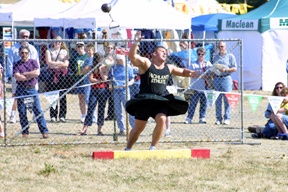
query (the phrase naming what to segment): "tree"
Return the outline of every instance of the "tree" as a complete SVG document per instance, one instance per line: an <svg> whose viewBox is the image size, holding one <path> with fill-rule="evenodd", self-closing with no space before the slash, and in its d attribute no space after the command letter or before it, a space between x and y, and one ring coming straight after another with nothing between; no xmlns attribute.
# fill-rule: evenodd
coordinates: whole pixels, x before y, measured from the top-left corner
<svg viewBox="0 0 288 192"><path fill-rule="evenodd" d="M244 9L242 8L247 8L247 10L248 12L252 10L257 8L268 1L269 0L218 0L216 1L220 3L221 4L225 4L230 5L231 9L236 8L234 9L238 8L240 9L240 8ZM240 11L237 13L244 14L240 12L242 11L240 10L239 10ZM246 2L246 6L245 4Z"/></svg>

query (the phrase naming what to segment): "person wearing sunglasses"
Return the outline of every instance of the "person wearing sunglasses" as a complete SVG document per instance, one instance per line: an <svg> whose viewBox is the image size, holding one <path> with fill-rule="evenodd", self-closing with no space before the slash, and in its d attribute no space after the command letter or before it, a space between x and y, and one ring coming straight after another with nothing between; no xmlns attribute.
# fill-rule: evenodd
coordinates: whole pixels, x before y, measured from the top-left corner
<svg viewBox="0 0 288 192"><path fill-rule="evenodd" d="M222 120L224 119L223 125L229 125L230 123L230 116L231 108L227 99L224 93L222 92L232 92L233 84L231 73L235 72L237 70L237 66L235 56L231 53L227 52L226 48L226 44L224 41L220 41L218 44L219 53L215 55L214 59L213 60L213 64L218 64L218 66L222 66L222 67L218 69L219 73L214 75L214 78L213 83L215 91L217 91L221 92L215 102L216 110L216 120L215 124L217 125L221 125L222 124ZM222 103L224 99L224 106L225 110L224 115L222 118Z"/></svg>
<svg viewBox="0 0 288 192"><path fill-rule="evenodd" d="M75 75L74 82L76 82L81 79L84 75L82 72L82 69L85 61L88 57L88 56L85 50L85 46L84 42L80 41L78 42L76 42L76 49L77 53L76 53L75 57L70 57L69 66L69 67L74 74ZM88 90L88 86L81 86L85 84L85 79L78 83L76 88L74 89L73 93L78 95L79 102L79 106L81 114L82 115L80 121L82 123L84 123L86 115L86 106L85 95L87 94ZM80 86L82 87L77 87Z"/></svg>
<svg viewBox="0 0 288 192"><path fill-rule="evenodd" d="M19 31L19 38L21 41L14 44L11 48L8 53L7 61L6 76L8 78L12 77L12 97L15 96L16 86L17 86L15 78L12 76L13 70L13 64L20 60L21 58L19 52L19 48L22 46L26 46L28 47L30 51L29 58L32 59L36 60L38 65L40 66L39 60L39 56L37 51L36 48L27 41L25 40L28 40L30 35L30 31L26 30L27 29L23 29ZM10 116L9 122L13 124L17 123L16 122L16 116L17 100L15 99L13 104L12 109ZM35 87L38 91L38 82Z"/></svg>
<svg viewBox="0 0 288 192"><path fill-rule="evenodd" d="M187 117L184 123L187 124L191 124L195 111L198 101L200 101L199 116L199 123L205 124L206 122L205 115L206 117L207 102L205 94L203 91L204 90L208 89L208 78L211 78L212 73L210 72L211 73L208 72L207 74L203 76L204 77L200 79L198 78L191 78L190 84L192 85L191 89L195 91L191 98L189 104ZM212 67L212 65L210 61L206 61L205 59L206 49L202 47L201 47L197 49L197 60L191 64L188 68L194 71L198 71L200 75L201 74L202 74L210 68Z"/></svg>
<svg viewBox="0 0 288 192"><path fill-rule="evenodd" d="M269 119L268 120L265 125L262 129L259 125L248 127L248 130L255 133L251 134L251 137L255 139L262 138L267 138L269 139L274 137L277 136L278 132L278 131L272 119L275 114L274 114L271 106L270 103L269 103L266 110L265 111L264 116ZM277 82L274 87L273 91L272 92L272 96L281 96L281 90L286 87L284 83L282 82Z"/></svg>
<svg viewBox="0 0 288 192"><path fill-rule="evenodd" d="M27 109L35 114L37 124L43 138L46 139L48 138L48 130L44 116L41 108L40 101L36 87L37 79L40 74L40 70L39 65L36 60L29 58L30 52L30 48L22 46L19 49L19 54L22 59L13 64L13 74L17 84L15 95L18 99L18 108L20 123L22 128L21 131L23 138L28 138L29 134L29 129L27 117Z"/></svg>

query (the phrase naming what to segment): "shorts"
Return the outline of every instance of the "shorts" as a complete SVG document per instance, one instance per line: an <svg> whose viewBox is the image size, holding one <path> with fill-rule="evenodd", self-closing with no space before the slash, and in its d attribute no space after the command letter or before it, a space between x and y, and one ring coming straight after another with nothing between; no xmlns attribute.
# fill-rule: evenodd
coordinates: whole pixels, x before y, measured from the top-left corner
<svg viewBox="0 0 288 192"><path fill-rule="evenodd" d="M84 86L86 87L82 87L74 88L74 89L73 93L76 94L87 94L89 91L89 86Z"/></svg>
<svg viewBox="0 0 288 192"><path fill-rule="evenodd" d="M166 105L160 104L161 105L155 103L155 105L150 105L152 106L147 105L143 105L136 110L135 113L135 119L146 121L151 117L154 119L155 119L156 115L160 113L162 113L166 115L167 116L168 109Z"/></svg>
<svg viewBox="0 0 288 192"><path fill-rule="evenodd" d="M282 115L282 121L286 126L287 128L288 126L288 116L286 115Z"/></svg>
<svg viewBox="0 0 288 192"><path fill-rule="evenodd" d="M12 94L15 94L16 92L17 85L16 80L13 76L12 79ZM38 84L38 80L35 86L35 88L38 92L38 87L39 89Z"/></svg>

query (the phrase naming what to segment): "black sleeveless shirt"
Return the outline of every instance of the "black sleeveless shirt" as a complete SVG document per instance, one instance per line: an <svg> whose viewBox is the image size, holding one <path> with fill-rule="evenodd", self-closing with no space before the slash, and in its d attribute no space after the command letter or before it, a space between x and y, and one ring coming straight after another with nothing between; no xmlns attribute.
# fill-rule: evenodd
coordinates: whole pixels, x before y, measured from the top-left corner
<svg viewBox="0 0 288 192"><path fill-rule="evenodd" d="M141 80L140 87L140 94L143 93L153 93L159 95L166 95L166 88L170 74L170 72L168 66L165 64L163 69L155 69L157 68L153 65L155 64L151 64L149 68L145 73L140 75Z"/></svg>

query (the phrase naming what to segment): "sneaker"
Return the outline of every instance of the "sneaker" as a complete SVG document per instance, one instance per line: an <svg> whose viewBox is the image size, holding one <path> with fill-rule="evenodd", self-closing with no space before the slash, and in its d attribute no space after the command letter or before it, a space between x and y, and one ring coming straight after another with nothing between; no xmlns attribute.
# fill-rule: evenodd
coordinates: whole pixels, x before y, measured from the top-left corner
<svg viewBox="0 0 288 192"><path fill-rule="evenodd" d="M4 138L5 134L4 136L4 132L0 132L0 138Z"/></svg>
<svg viewBox="0 0 288 192"><path fill-rule="evenodd" d="M250 135L252 136L251 137L255 139L261 138L261 135L258 133L254 133Z"/></svg>
<svg viewBox="0 0 288 192"><path fill-rule="evenodd" d="M86 115L82 115L81 120L80 118L81 123L84 123Z"/></svg>
<svg viewBox="0 0 288 192"><path fill-rule="evenodd" d="M120 131L119 134L119 136L126 136L126 131Z"/></svg>
<svg viewBox="0 0 288 192"><path fill-rule="evenodd" d="M52 117L51 120L51 122L56 122L56 118L54 117Z"/></svg>
<svg viewBox="0 0 288 192"><path fill-rule="evenodd" d="M16 122L16 117L13 115L11 115L9 121L9 123L15 124Z"/></svg>
<svg viewBox="0 0 288 192"><path fill-rule="evenodd" d="M215 125L220 125L221 123L218 119L215 123Z"/></svg>
<svg viewBox="0 0 288 192"><path fill-rule="evenodd" d="M184 124L191 124L191 119L187 117L185 121L184 120Z"/></svg>
<svg viewBox="0 0 288 192"><path fill-rule="evenodd" d="M60 117L59 121L60 119L60 123L61 122L65 123L66 121L64 117Z"/></svg>
<svg viewBox="0 0 288 192"><path fill-rule="evenodd" d="M172 137L172 135L170 131L165 131L164 137Z"/></svg>
<svg viewBox="0 0 288 192"><path fill-rule="evenodd" d="M154 146L150 146L149 150L156 150L156 147Z"/></svg>
<svg viewBox="0 0 288 192"><path fill-rule="evenodd" d="M224 120L224 124L223 122L224 125L229 125L230 124L230 120Z"/></svg>
<svg viewBox="0 0 288 192"><path fill-rule="evenodd" d="M43 133L45 134L42 134L43 139L45 139L49 138L48 133Z"/></svg>
<svg viewBox="0 0 288 192"><path fill-rule="evenodd" d="M200 118L199 123L202 124L206 124L206 122L205 118Z"/></svg>

